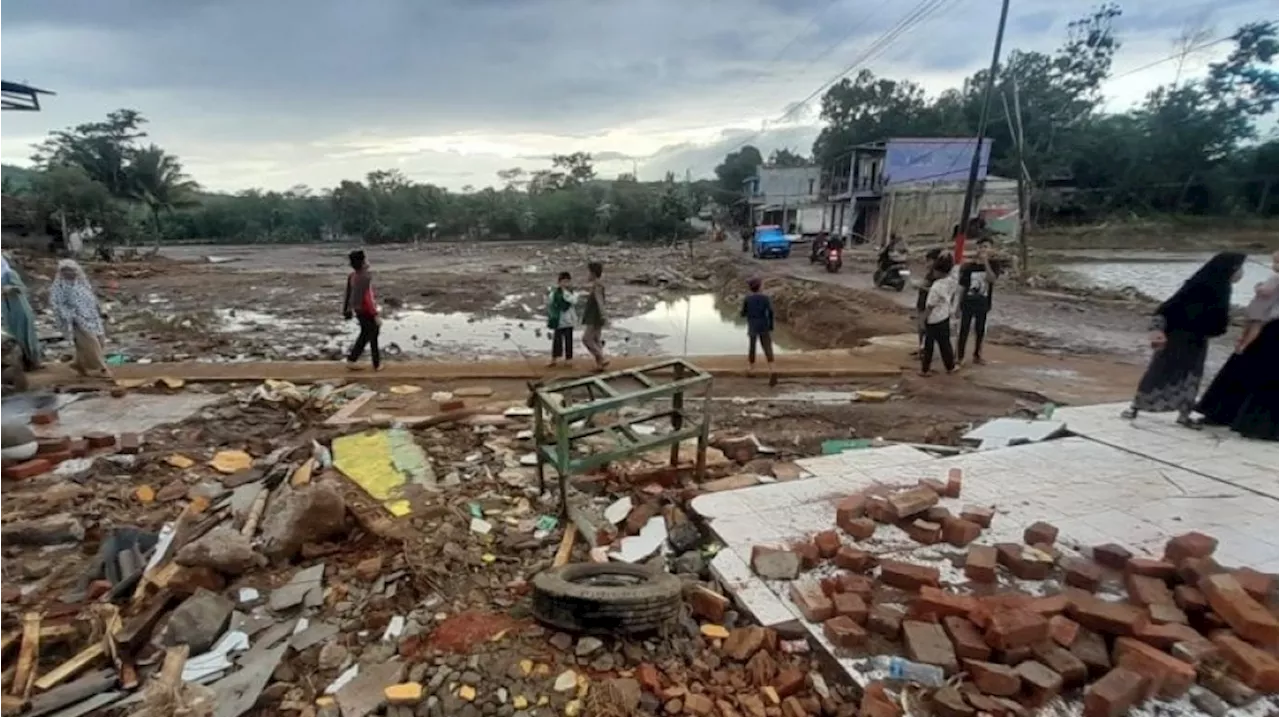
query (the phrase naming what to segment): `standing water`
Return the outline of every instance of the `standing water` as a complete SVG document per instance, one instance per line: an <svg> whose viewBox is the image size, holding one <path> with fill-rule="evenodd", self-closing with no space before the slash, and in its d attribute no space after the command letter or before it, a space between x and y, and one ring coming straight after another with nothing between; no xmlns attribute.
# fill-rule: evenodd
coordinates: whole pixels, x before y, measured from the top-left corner
<svg viewBox="0 0 1280 717"><path fill-rule="evenodd" d="M1083 283L1101 288L1116 290L1132 287L1158 301L1162 301L1174 293L1212 254L1198 255L1177 255L1177 259L1165 259L1153 261L1131 260L1100 262L1061 263L1058 267L1082 277ZM1270 256L1250 256L1244 267L1243 278L1235 285L1232 295L1232 303L1239 306L1247 305L1253 296L1253 287L1270 276Z"/></svg>

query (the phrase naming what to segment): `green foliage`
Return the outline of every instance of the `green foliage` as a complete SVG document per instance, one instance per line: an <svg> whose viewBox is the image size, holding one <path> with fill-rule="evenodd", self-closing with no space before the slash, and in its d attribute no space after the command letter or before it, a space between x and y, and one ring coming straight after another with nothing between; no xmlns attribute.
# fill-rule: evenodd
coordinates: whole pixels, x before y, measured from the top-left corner
<svg viewBox="0 0 1280 717"><path fill-rule="evenodd" d="M782 148L774 151L770 156L766 164L771 167L801 167L810 165L810 160L805 156L786 148Z"/></svg>

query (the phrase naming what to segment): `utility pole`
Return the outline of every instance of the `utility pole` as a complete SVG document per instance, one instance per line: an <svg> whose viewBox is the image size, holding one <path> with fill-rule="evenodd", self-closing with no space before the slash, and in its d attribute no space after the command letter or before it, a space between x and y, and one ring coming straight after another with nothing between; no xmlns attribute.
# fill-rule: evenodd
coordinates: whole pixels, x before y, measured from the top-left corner
<svg viewBox="0 0 1280 717"><path fill-rule="evenodd" d="M996 74L998 70L1001 49L1009 7L1009 0L1003 0L990 66L983 97L975 146L971 162L960 221L954 241L954 259L958 265L963 259L965 241L975 197L981 158L983 141Z"/></svg>
<svg viewBox="0 0 1280 717"><path fill-rule="evenodd" d="M1015 79L1012 83L1013 89L1013 107L1011 112L1006 95L1002 92L1001 96L1010 133L1015 143L1015 153L1017 165L1018 219L1018 234L1020 274L1025 282L1029 271L1029 255L1030 203L1028 194L1030 178L1025 162L1025 141L1021 119L1019 90Z"/></svg>

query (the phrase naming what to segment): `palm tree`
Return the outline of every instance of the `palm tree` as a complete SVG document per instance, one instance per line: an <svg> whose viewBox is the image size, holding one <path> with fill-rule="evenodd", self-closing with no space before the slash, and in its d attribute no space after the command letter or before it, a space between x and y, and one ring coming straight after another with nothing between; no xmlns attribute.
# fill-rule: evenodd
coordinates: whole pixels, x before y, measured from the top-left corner
<svg viewBox="0 0 1280 717"><path fill-rule="evenodd" d="M195 195L200 186L185 174L179 160L174 156L166 153L157 145L151 145L134 153L128 169L128 183L131 196L146 205L152 216L157 249L161 239L161 212L195 205L199 203Z"/></svg>

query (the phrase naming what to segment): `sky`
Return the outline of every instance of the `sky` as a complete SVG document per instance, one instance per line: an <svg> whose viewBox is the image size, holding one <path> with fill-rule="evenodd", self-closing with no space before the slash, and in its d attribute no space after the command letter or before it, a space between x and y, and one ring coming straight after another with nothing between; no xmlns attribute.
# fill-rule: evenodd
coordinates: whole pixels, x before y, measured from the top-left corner
<svg viewBox="0 0 1280 717"><path fill-rule="evenodd" d="M149 119L150 139L181 158L191 176L210 190L321 188L380 169L398 169L412 179L456 189L494 185L501 168L546 168L551 153L591 152L602 178L636 170L642 179L709 176L726 152L748 141L766 153L781 146L807 153L819 129L815 101L787 112L844 70L917 5L915 0L362 0L6 0L0 25L0 70L4 78L55 91L39 113L4 112L0 120L0 159L26 165L32 145L52 130L99 119L116 108L134 108ZM1124 109L1178 75L1177 61L1129 72L1174 54L1174 39L1191 27L1221 38L1245 22L1278 19L1275 0L1121 0L1116 78L1104 87L1108 109ZM861 65L881 76L912 79L934 94L988 65L999 9L996 0L945 0L938 10ZM1005 49L1053 51L1065 38L1067 24L1093 7L1080 0L1012 0ZM1230 49L1226 42L1188 58L1181 77L1193 76Z"/></svg>

